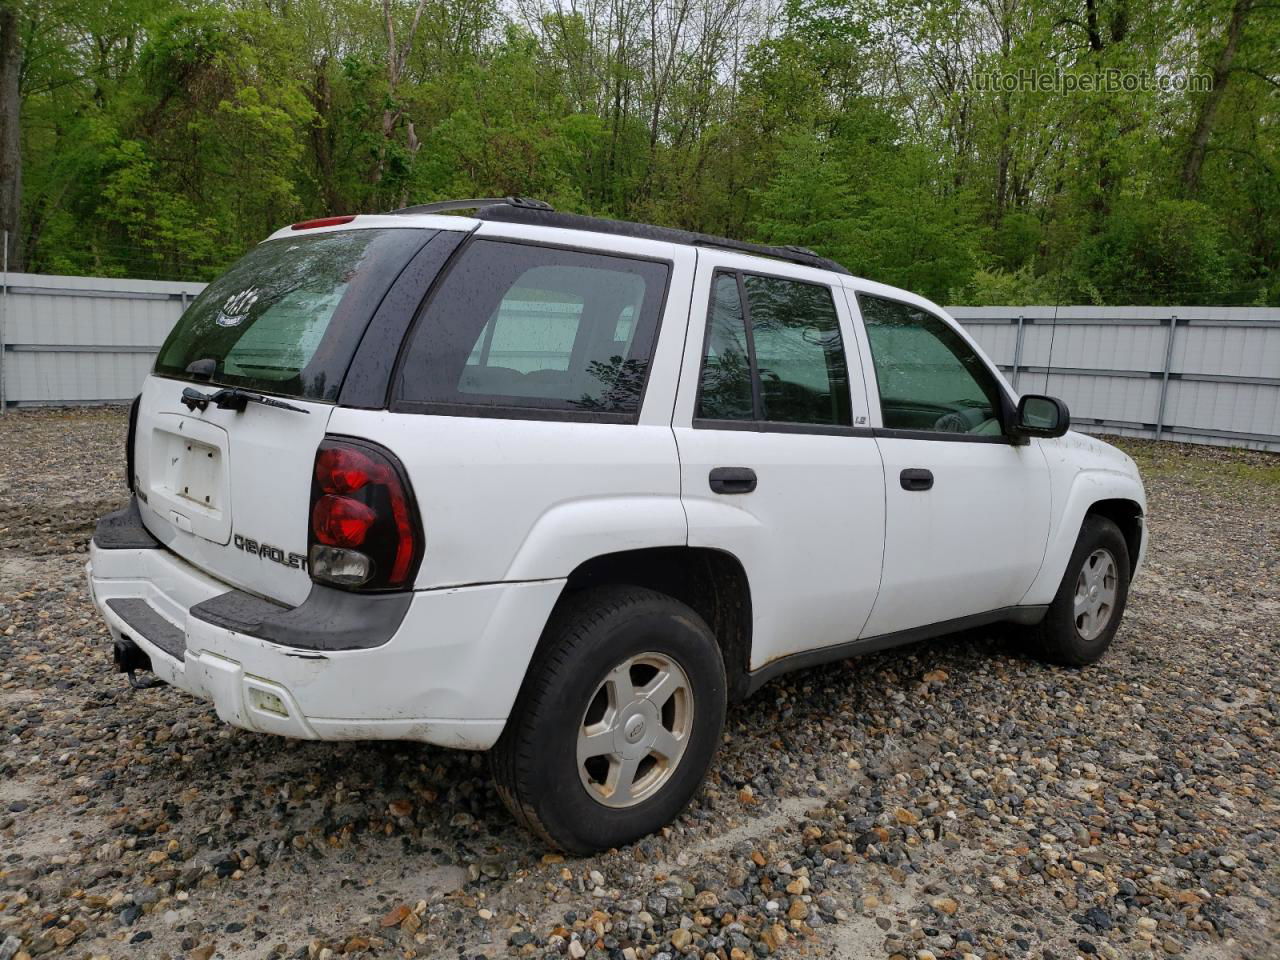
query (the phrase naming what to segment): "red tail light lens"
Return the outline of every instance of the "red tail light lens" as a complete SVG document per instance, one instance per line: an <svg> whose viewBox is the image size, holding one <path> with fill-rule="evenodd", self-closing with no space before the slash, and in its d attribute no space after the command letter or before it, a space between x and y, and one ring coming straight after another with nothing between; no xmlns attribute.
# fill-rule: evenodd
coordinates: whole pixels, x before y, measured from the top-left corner
<svg viewBox="0 0 1280 960"><path fill-rule="evenodd" d="M349 439L325 438L317 452L313 476L311 504L310 567L313 580L356 589L400 589L410 587L421 555L423 538L415 501L400 462L388 451L373 443Z"/></svg>
<svg viewBox="0 0 1280 960"><path fill-rule="evenodd" d="M356 215L342 215L313 219L292 224L291 229L296 231L301 230L346 224L354 220Z"/></svg>
<svg viewBox="0 0 1280 960"><path fill-rule="evenodd" d="M326 493L339 494L353 493L368 483L378 468L373 459L361 451L348 447L322 447L317 455L315 467L316 481Z"/></svg>
<svg viewBox="0 0 1280 960"><path fill-rule="evenodd" d="M312 512L312 526L316 540L323 544L348 548L360 547L377 518L373 510L363 503L350 497L326 495L318 500Z"/></svg>

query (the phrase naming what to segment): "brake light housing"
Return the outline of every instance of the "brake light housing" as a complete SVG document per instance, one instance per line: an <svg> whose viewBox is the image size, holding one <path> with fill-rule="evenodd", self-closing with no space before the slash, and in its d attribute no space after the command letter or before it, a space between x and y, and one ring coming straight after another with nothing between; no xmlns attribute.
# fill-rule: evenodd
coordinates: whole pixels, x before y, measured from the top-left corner
<svg viewBox="0 0 1280 960"><path fill-rule="evenodd" d="M402 465L389 450L368 441L330 435L318 446L312 475L308 551L311 580L345 589L366 591L411 589L421 559L424 537L415 498Z"/></svg>
<svg viewBox="0 0 1280 960"><path fill-rule="evenodd" d="M296 231L332 226L340 225L352 222L356 217L356 215L348 215L334 216L319 218L298 222L291 225L290 229Z"/></svg>

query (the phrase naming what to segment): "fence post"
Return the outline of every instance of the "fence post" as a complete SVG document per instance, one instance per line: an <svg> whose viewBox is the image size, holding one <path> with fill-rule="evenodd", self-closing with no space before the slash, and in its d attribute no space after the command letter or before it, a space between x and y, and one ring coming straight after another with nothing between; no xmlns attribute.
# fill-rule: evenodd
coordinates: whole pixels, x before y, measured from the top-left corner
<svg viewBox="0 0 1280 960"><path fill-rule="evenodd" d="M1178 323L1178 319L1176 315L1170 318L1169 332L1167 340L1156 422L1155 439L1159 440L1163 439L1164 420L1175 337Z"/></svg>
<svg viewBox="0 0 1280 960"><path fill-rule="evenodd" d="M0 292L0 415L7 413L5 370L6 336L8 287L8 258L9 232L6 228L3 232L3 271Z"/></svg>
<svg viewBox="0 0 1280 960"><path fill-rule="evenodd" d="M1017 392L1018 387L1019 371L1023 350L1024 328L1024 318L1022 314L1017 317L1017 327L1011 379L1014 391Z"/></svg>

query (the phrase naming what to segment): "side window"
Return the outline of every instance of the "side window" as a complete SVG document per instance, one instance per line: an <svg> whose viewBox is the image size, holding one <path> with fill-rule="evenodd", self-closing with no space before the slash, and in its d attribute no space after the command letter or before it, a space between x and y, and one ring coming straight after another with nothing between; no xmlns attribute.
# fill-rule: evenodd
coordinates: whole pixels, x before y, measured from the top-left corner
<svg viewBox="0 0 1280 960"><path fill-rule="evenodd" d="M701 378L698 416L705 418L721 420L753 420L753 409L751 372L742 304L736 274L718 273L714 278Z"/></svg>
<svg viewBox="0 0 1280 960"><path fill-rule="evenodd" d="M999 385L969 343L939 317L911 305L864 294L857 295L877 376L883 423L889 429L1001 436Z"/></svg>
<svg viewBox="0 0 1280 960"><path fill-rule="evenodd" d="M852 424L848 374L838 318L829 288L820 285L756 275L742 275L721 272L714 277L704 352L697 417L712 420L754 420L777 423L847 426ZM745 310L740 292L746 291Z"/></svg>
<svg viewBox="0 0 1280 960"><path fill-rule="evenodd" d="M669 272L663 263L492 240L471 242L441 284L418 323L398 378L399 399L410 404L482 407L526 407L549 410L629 415L638 413Z"/></svg>
<svg viewBox="0 0 1280 960"><path fill-rule="evenodd" d="M522 286L509 291L477 339L467 363L469 377L463 380L484 382L483 370L511 369L525 375L539 369L567 371L585 303L581 296L566 296L557 289L558 268L534 268L522 281Z"/></svg>
<svg viewBox="0 0 1280 960"><path fill-rule="evenodd" d="M836 312L830 290L823 286L749 274L744 277L764 421L776 422L851 426L849 382L844 350Z"/></svg>

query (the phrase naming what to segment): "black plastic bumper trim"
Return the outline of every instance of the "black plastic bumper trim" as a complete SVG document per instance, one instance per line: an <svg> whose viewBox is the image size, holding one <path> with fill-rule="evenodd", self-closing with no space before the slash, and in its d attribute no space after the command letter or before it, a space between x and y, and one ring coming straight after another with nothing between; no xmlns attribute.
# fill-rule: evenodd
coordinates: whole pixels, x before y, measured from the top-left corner
<svg viewBox="0 0 1280 960"><path fill-rule="evenodd" d="M388 642L399 628L412 600L412 592L358 594L313 583L310 594L301 605L291 608L234 589L193 606L190 615L220 628L231 630L281 645L307 650L326 652L375 648Z"/></svg>
<svg viewBox="0 0 1280 960"><path fill-rule="evenodd" d="M110 550L119 549L156 549L162 545L144 526L140 514L136 496L132 496L126 506L105 516L98 520L93 537L94 544L100 549Z"/></svg>
<svg viewBox="0 0 1280 960"><path fill-rule="evenodd" d="M133 598L115 598L106 600L106 606L124 621L133 633L132 638L145 640L179 662L183 661L186 648L185 632L161 616L146 600Z"/></svg>

